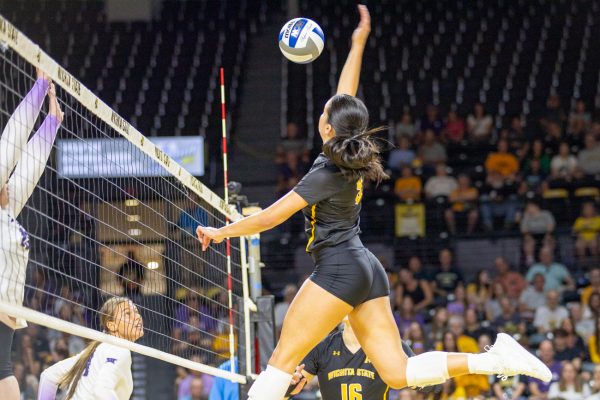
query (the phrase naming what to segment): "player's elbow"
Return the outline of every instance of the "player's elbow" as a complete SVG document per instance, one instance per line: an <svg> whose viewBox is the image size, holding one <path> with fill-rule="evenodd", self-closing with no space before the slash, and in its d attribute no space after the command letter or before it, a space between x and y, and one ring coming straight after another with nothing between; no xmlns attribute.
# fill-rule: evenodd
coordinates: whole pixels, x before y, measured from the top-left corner
<svg viewBox="0 0 600 400"><path fill-rule="evenodd" d="M44 382L48 384L52 384L57 385L59 380L55 373L53 373L51 369L46 369L41 373L39 383Z"/></svg>
<svg viewBox="0 0 600 400"><path fill-rule="evenodd" d="M41 374L39 380L39 385L42 386L47 385L52 382L50 378L49 375L45 369Z"/></svg>

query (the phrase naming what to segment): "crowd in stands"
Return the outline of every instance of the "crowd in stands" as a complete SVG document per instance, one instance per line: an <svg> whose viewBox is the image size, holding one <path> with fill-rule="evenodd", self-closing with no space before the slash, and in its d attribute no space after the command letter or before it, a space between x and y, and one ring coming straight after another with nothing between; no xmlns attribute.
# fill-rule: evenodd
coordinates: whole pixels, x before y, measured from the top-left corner
<svg viewBox="0 0 600 400"><path fill-rule="evenodd" d="M531 199L577 196L598 200L597 190L600 172L600 122L592 120L584 102L578 101L572 113L567 118L560 105L559 97L551 96L546 111L537 124L532 122L526 127L520 116L513 117L505 128L494 129L492 116L487 114L482 104L477 104L464 121L455 111L450 111L444 119L440 116L437 107L429 106L424 117L415 123L407 111L389 134L397 146L389 152L387 165L395 178L394 191L399 201L425 201L442 197L449 205L444 216L450 231L456 233L455 214L463 214L468 218L467 231L471 232L476 228L479 217L482 230L514 227L518 222L524 198ZM587 218L595 217L594 210L588 205ZM501 218L503 227L494 226L494 218ZM598 231L597 223L591 229L593 234ZM577 192L582 188L597 189ZM586 248L591 252L596 252L597 248Z"/></svg>

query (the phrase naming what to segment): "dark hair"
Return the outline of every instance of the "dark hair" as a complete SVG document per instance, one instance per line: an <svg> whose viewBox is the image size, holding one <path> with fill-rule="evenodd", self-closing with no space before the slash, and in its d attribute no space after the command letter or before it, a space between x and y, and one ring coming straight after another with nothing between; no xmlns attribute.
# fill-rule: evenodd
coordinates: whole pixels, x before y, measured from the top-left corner
<svg viewBox="0 0 600 400"><path fill-rule="evenodd" d="M328 122L335 131L335 136L323 144L323 151L340 169L344 177L350 181L366 178L378 182L388 177L383 168L380 158L380 148L371 135L384 129L383 127L368 130L369 113L363 102L358 98L344 94L333 96L330 102L328 113Z"/></svg>
<svg viewBox="0 0 600 400"><path fill-rule="evenodd" d="M457 345L458 347L457 340L458 340L456 335L452 332L448 330L445 330L442 336L442 350L448 352L453 352L457 351ZM454 342L455 349L448 349L446 346L445 340L447 335L451 336Z"/></svg>
<svg viewBox="0 0 600 400"><path fill-rule="evenodd" d="M575 366L572 361L566 361L563 365L563 371L566 364L571 365L575 371L575 380L574 384L575 388L575 391L581 393L583 390L583 383L578 370ZM562 375L563 372L561 370L561 376L559 382L559 389L563 392L568 390L567 385Z"/></svg>
<svg viewBox="0 0 600 400"><path fill-rule="evenodd" d="M569 336L568 332L563 328L556 328L553 333L555 338L557 337L561 338L565 338Z"/></svg>

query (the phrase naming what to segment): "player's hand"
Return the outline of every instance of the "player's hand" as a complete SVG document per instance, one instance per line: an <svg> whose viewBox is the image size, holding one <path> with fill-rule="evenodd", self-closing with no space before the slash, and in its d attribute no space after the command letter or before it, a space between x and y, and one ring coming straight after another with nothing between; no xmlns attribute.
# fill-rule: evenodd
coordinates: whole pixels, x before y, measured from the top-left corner
<svg viewBox="0 0 600 400"><path fill-rule="evenodd" d="M49 82L51 82L51 80L49 76L40 68L38 67L36 67L36 79L44 79L48 81Z"/></svg>
<svg viewBox="0 0 600 400"><path fill-rule="evenodd" d="M58 100L56 96L56 89L54 83L50 83L49 92L48 90L49 98L49 114L54 115L58 120L61 124L64 118L64 114L61 109Z"/></svg>
<svg viewBox="0 0 600 400"><path fill-rule="evenodd" d="M360 16L360 21L357 27L354 31L352 37L352 43L358 45L365 45L371 30L371 19L370 14L366 5L359 4L358 9Z"/></svg>
<svg viewBox="0 0 600 400"><path fill-rule="evenodd" d="M296 367L296 369L292 377L291 385L296 385L295 389L289 394L292 396L299 394L302 390L306 384L307 382L306 378L303 376L302 372L304 368L304 364L301 365Z"/></svg>
<svg viewBox="0 0 600 400"><path fill-rule="evenodd" d="M216 228L210 227L206 227L198 226L196 230L197 238L201 242L202 246L202 251L206 251L212 242L217 243L221 243L225 238L220 234L220 230Z"/></svg>

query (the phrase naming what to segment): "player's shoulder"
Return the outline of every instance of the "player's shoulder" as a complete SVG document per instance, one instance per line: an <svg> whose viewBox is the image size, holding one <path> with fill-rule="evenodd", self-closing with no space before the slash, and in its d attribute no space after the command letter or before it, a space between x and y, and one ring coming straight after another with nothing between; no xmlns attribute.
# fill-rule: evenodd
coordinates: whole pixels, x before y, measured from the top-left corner
<svg viewBox="0 0 600 400"><path fill-rule="evenodd" d="M333 161L323 153L320 153L315 160L311 168L311 171L317 171L317 170L325 172L334 173L339 173L340 171L339 169Z"/></svg>

